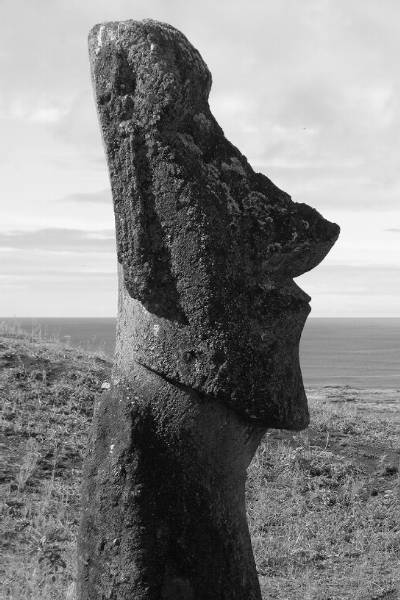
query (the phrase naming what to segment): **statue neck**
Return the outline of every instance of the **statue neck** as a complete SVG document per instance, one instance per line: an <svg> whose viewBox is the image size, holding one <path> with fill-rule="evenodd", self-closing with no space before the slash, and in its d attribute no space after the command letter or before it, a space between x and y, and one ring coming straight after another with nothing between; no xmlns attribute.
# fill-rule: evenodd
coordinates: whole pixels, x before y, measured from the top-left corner
<svg viewBox="0 0 400 600"><path fill-rule="evenodd" d="M82 525L84 533L89 527L98 532L81 556L86 556L86 568L92 582L86 588L101 590L104 582L110 582L110 571L122 564L115 576L112 598L120 600L133 596L138 600L233 600L260 600L260 594L246 518L245 503L246 469L264 432L250 427L222 405L201 400L193 392L175 386L145 368L137 366L131 375L130 381L120 382L102 401L95 418L96 438L103 442L92 449L84 494L85 513ZM95 596L81 593L81 600L94 600ZM80 577L81 585L85 586L85 577ZM100 487L101 494L93 492Z"/></svg>

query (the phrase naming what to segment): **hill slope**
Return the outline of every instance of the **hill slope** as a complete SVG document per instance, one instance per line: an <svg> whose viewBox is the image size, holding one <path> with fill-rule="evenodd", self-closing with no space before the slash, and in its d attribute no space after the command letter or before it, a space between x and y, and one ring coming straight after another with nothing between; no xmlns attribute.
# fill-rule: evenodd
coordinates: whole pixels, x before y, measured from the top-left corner
<svg viewBox="0 0 400 600"><path fill-rule="evenodd" d="M247 498L249 520L255 554L264 597L282 600L400 599L400 481L398 472L400 452L399 398L396 394L387 403L365 402L367 394L348 389L326 389L310 392L312 427L307 431L297 435L272 430L268 432L249 470ZM105 358L57 344L9 334L0 337L0 392L2 401L0 431L2 505L1 510L0 541L2 556L0 598L14 600L74 599L75 543L79 514L79 488L82 461L94 402L101 395L103 382L109 380L111 365Z"/></svg>

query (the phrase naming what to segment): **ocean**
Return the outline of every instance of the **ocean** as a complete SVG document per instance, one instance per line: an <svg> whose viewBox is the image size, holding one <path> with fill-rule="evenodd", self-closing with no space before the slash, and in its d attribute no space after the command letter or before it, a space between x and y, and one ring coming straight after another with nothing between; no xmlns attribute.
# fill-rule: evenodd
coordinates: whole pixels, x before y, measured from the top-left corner
<svg viewBox="0 0 400 600"><path fill-rule="evenodd" d="M300 347L300 357L305 387L338 386L348 386L364 389L400 389L400 318L309 318L303 332ZM115 341L115 318L73 318L1 319L0 321L18 325L26 332L46 338L56 338L64 343L82 347L88 350L101 350L111 357L113 353Z"/></svg>

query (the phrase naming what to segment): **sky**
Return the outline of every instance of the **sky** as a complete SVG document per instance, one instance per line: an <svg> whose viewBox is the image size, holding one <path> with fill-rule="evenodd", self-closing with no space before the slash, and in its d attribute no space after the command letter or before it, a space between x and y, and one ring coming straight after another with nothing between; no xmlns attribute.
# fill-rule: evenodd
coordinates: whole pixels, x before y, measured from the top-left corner
<svg viewBox="0 0 400 600"><path fill-rule="evenodd" d="M214 77L209 106L229 139L245 154L255 170L263 172L297 201L309 204L342 228L341 236L330 254L317 268L296 280L312 298L312 317L400 317L400 107L398 58L400 54L400 3L396 0L201 0L0 0L0 170L1 192L0 248L0 317L105 317L117 315L117 285L113 211L107 170L92 93L87 52L87 33L93 25L102 21L151 18L167 22L181 30L201 53Z"/></svg>

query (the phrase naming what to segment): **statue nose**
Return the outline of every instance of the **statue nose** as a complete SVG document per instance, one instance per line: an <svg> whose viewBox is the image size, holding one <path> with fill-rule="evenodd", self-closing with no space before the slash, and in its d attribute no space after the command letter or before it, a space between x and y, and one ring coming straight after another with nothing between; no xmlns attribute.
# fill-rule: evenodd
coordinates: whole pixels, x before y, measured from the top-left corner
<svg viewBox="0 0 400 600"><path fill-rule="evenodd" d="M294 212L292 213L291 238L280 244L273 244L273 253L269 252L267 247L267 254L264 265L266 271L293 278L313 269L323 260L330 250L339 236L340 226L327 220L316 210L305 204L299 203L293 203Z"/></svg>

